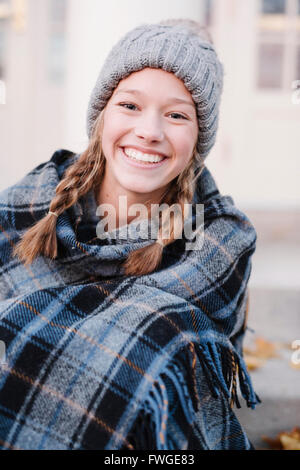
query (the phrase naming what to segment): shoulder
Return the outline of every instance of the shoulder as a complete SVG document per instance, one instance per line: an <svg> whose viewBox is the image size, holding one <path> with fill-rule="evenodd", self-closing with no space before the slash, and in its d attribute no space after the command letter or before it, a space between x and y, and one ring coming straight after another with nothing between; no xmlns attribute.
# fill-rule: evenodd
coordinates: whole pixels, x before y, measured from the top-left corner
<svg viewBox="0 0 300 470"><path fill-rule="evenodd" d="M60 178L65 170L75 161L78 156L79 155L71 151L63 149L62 149L55 151L50 160L51 163L54 164L57 169L57 172Z"/></svg>
<svg viewBox="0 0 300 470"><path fill-rule="evenodd" d="M8 196L14 194L21 193L25 199L27 194L35 185L39 186L42 179L44 183L47 183L47 179L55 180L59 180L67 167L73 163L77 155L73 152L61 149L54 152L50 159L35 166L14 184L6 188L0 192L0 202L7 199Z"/></svg>
<svg viewBox="0 0 300 470"><path fill-rule="evenodd" d="M32 169L25 177L26 178L32 175L37 175L41 173L44 169L49 168L54 168L60 180L63 173L66 169L69 166L73 163L78 155L71 151L64 149L60 149L55 151L49 160L40 164Z"/></svg>
<svg viewBox="0 0 300 470"><path fill-rule="evenodd" d="M34 167L30 171L14 184L0 192L0 219L2 226L11 225L17 230L25 228L43 216L55 194L55 190L66 168L75 161L76 154L67 150L61 149L54 152L50 159Z"/></svg>
<svg viewBox="0 0 300 470"><path fill-rule="evenodd" d="M191 259L194 263L212 267L212 271L219 275L224 270L232 269L240 260L250 259L255 250L257 235L255 228L245 212L238 207L231 195L225 195L220 192L214 178L206 167L198 181L194 199L194 203L198 204L193 213L193 229L196 236L192 240L192 244L188 244L191 250L187 258ZM197 211L199 216L197 221Z"/></svg>

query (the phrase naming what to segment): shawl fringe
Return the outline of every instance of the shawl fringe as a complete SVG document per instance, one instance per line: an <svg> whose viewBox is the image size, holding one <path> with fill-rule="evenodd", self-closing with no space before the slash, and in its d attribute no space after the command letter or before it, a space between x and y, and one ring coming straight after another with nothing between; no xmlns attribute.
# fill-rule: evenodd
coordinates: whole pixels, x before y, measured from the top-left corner
<svg viewBox="0 0 300 470"><path fill-rule="evenodd" d="M187 425L191 427L195 418L195 414L199 409L200 401L197 390L193 352L195 352L206 378L208 386L213 397L218 398L221 392L226 396L232 409L235 403L237 408L241 408L237 395L237 382L239 382L241 394L248 406L253 409L262 401L254 391L244 360L234 349L224 345L211 342L201 343L202 344L193 343L189 350L182 348L166 366L153 384L151 389L139 412L138 416L127 439L136 450L172 450L176 448L171 435L167 433L167 421L169 413L173 413L169 404L180 406L180 411L185 418Z"/></svg>

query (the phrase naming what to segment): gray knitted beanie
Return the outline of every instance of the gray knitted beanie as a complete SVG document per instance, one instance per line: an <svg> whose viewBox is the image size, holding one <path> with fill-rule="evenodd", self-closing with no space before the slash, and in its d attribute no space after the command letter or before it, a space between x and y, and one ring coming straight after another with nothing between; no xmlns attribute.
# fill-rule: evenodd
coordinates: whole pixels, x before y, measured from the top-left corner
<svg viewBox="0 0 300 470"><path fill-rule="evenodd" d="M147 67L160 68L168 72L173 72L178 78L182 80L191 94L196 106L199 126L199 135L196 149L201 159L206 157L215 142L218 125L219 104L223 87L223 65L219 60L212 44L206 36L198 33L195 27L199 23L189 20L167 20L167 21L155 24L143 24L130 31L115 44L105 61L92 92L88 107L87 120L87 132L90 139L94 123L120 81L131 73Z"/></svg>

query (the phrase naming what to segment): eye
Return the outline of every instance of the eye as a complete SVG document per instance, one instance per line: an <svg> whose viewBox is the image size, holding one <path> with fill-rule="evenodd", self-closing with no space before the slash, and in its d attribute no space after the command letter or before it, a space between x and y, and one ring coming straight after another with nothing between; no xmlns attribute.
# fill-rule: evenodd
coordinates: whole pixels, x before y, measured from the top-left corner
<svg viewBox="0 0 300 470"><path fill-rule="evenodd" d="M119 106L121 106L127 109L132 110L134 109L132 108L136 108L137 109L136 105L135 105L131 103L120 103Z"/></svg>
<svg viewBox="0 0 300 470"><path fill-rule="evenodd" d="M170 116L178 116L174 118L177 120L179 116L179 119L187 119L184 115L177 113L170 113Z"/></svg>

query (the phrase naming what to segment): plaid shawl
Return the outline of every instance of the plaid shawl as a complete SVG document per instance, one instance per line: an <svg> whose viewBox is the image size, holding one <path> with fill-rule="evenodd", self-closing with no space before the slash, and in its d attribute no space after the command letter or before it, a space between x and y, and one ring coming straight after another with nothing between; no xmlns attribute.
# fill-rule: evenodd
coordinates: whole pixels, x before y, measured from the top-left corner
<svg viewBox="0 0 300 470"><path fill-rule="evenodd" d="M193 201L204 204L204 242L201 250L185 250L185 238L177 240L164 249L162 266L152 274L140 276L125 276L120 265L130 251L146 244L150 240L115 239L108 234L107 240L99 240L95 231L98 221L94 192L90 191L57 218L58 258L53 260L40 256L26 268L12 253L12 249L25 230L47 213L57 185L65 170L79 156L66 150L57 150L50 160L36 167L17 183L0 193L0 338L6 349L0 365L0 446L4 449L148 449L249 449L253 448L233 411L234 404L240 407L237 395L237 383L248 406L253 408L260 400L253 390L242 355L242 341L245 331L248 294L247 284L251 269L251 256L255 250L256 232L247 217L236 208L231 197L221 195L208 169L203 171L197 185Z"/></svg>

